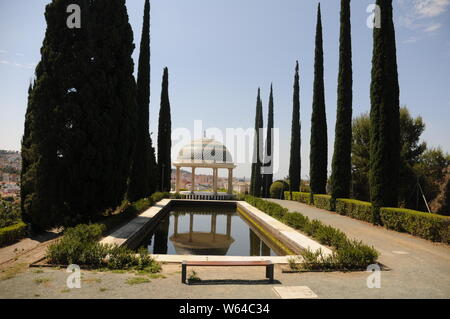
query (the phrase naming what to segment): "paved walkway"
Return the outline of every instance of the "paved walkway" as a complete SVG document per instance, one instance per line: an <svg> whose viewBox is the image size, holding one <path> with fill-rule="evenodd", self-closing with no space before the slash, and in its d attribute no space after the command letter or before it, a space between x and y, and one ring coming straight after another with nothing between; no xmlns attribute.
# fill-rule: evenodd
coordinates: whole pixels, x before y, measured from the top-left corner
<svg viewBox="0 0 450 319"><path fill-rule="evenodd" d="M0 271L14 266L20 264L28 264L45 257L48 245L55 241L59 234L60 230L53 230L34 236L25 238L12 245L0 248Z"/></svg>
<svg viewBox="0 0 450 319"><path fill-rule="evenodd" d="M380 253L379 262L392 269L382 273L382 286L389 287L403 288L405 295L421 295L425 298L439 297L450 298L450 246L442 243L434 243L411 235L390 230L348 217L297 202L271 199L272 201L277 203L293 212L297 211L310 218L319 220L326 224L342 230L351 238L360 240L369 245L374 246Z"/></svg>

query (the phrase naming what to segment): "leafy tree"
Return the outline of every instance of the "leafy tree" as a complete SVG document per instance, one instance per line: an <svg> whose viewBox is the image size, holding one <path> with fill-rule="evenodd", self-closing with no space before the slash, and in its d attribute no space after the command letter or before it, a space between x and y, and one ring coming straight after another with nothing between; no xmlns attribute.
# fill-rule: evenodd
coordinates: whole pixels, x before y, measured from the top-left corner
<svg viewBox="0 0 450 319"><path fill-rule="evenodd" d="M450 216L450 165L449 165L446 170L446 174L440 186L439 192L436 198L432 201L430 205L432 212L433 212L445 215Z"/></svg>
<svg viewBox="0 0 450 319"><path fill-rule="evenodd" d="M414 191L418 176L419 176L416 167L421 161L422 155L426 148L426 143L419 140L425 128L425 126L421 117L413 118L406 107L400 108L400 124L401 148L400 161L399 198L405 207L412 207L411 194ZM368 114L363 114L353 120L352 168L353 170L353 196L358 199L367 201L370 200L370 190L368 186L370 166L370 118Z"/></svg>
<svg viewBox="0 0 450 319"><path fill-rule="evenodd" d="M350 9L350 0L341 0L341 21L340 40L339 63L337 114L335 133L334 151L332 163L331 188L331 193L334 200L338 198L348 198L350 194L351 182L351 157L352 135L352 61L351 34Z"/></svg>
<svg viewBox="0 0 450 319"><path fill-rule="evenodd" d="M399 89L397 66L395 34L392 9L392 0L377 0L376 3L380 9L381 28L374 28L373 38L372 76L370 93L371 101L370 117L371 121L370 162L370 185L371 201L375 208L386 206L391 207L397 207L399 194L400 150ZM378 218L377 209L375 211L375 222Z"/></svg>
<svg viewBox="0 0 450 319"><path fill-rule="evenodd" d="M145 1L143 24L140 51L137 81L137 100L139 117L138 118L138 130L132 168L130 178L128 192L128 198L133 201L146 197L155 192L157 184L155 171L156 163L155 154L151 137L149 133L149 114L150 92L150 5L149 0Z"/></svg>
<svg viewBox="0 0 450 319"><path fill-rule="evenodd" d="M261 147L263 144L261 133L263 127L262 102L260 96L260 88L258 88L257 102L256 104L255 127L255 132L253 153L252 168L251 180L250 185L250 193L252 196L259 197L261 196L263 179L261 173L262 162L260 158L261 151Z"/></svg>
<svg viewBox="0 0 450 319"><path fill-rule="evenodd" d="M161 101L159 117L158 138L158 178L160 183L159 187L159 191L166 192L170 191L171 185L171 115L168 86L168 80L169 76L167 66L164 70L162 82Z"/></svg>
<svg viewBox="0 0 450 319"><path fill-rule="evenodd" d="M310 160L310 184L312 192L316 194L326 194L327 172L328 150L326 114L325 103L324 78L323 53L322 25L321 18L320 3L318 7L315 46L314 80L313 89L313 102L311 124Z"/></svg>
<svg viewBox="0 0 450 319"><path fill-rule="evenodd" d="M370 201L369 175L370 165L370 119L367 113L353 119L352 128L352 190L354 198L365 201Z"/></svg>
<svg viewBox="0 0 450 319"><path fill-rule="evenodd" d="M430 207L433 212L442 212L442 206L445 199L445 188L448 171L448 167L450 166L450 155L443 152L441 148L429 148L418 157L418 162L414 164L413 168L416 173L417 178L422 188L425 197L428 202L430 202ZM411 208L422 210L426 210L425 204L421 198L421 194L413 193L411 196Z"/></svg>
<svg viewBox="0 0 450 319"><path fill-rule="evenodd" d="M301 135L300 112L300 101L299 72L299 65L297 60L296 62L293 91L293 108L292 115L291 134L290 157L289 173L290 187L290 192L298 192L301 180Z"/></svg>

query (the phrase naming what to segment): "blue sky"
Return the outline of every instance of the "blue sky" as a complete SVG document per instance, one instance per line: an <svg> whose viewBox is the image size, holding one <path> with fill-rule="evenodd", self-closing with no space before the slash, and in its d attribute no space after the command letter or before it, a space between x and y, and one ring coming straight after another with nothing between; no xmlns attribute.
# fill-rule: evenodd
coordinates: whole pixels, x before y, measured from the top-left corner
<svg viewBox="0 0 450 319"><path fill-rule="evenodd" d="M265 120L270 83L274 85L275 107L275 126L280 129L280 169L276 177L286 176L288 170L293 77L295 61L300 60L302 143L302 176L307 177L309 169L309 140L312 94L316 0L153 0L151 22L152 77L150 118L152 131L156 132L162 71L164 66L169 67L173 128L183 127L193 129L194 120L203 120L204 127L230 128L237 127L247 128L253 126L257 87L261 86ZM441 146L444 151L450 151L450 25L450 0L396 0L394 5L401 97L401 105L407 105L413 116L421 115L427 126L423 138L431 146ZM45 31L44 9L49 0L1 0L0 8L0 149L19 150L26 107L27 89L34 72L34 65L40 60L40 49ZM353 0L352 5L352 27L354 82L354 117L370 109L369 93L372 47L372 30L367 27L367 7L374 0ZM322 1L325 62L325 81L330 163L334 136L338 60L339 0ZM143 0L127 0L127 7L138 48L142 21ZM234 175L250 177L250 165L240 165ZM137 63L138 49L132 57Z"/></svg>

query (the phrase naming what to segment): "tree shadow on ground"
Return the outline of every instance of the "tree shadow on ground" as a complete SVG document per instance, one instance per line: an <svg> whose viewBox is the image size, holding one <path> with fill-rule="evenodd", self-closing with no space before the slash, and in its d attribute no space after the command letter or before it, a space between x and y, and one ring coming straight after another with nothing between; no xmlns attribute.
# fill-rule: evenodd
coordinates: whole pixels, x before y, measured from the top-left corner
<svg viewBox="0 0 450 319"><path fill-rule="evenodd" d="M208 280L192 281L188 281L188 285L266 285L281 284L281 282L277 280L273 280L271 283L271 281L266 279L262 280L249 280L229 279L220 279L216 280Z"/></svg>
<svg viewBox="0 0 450 319"><path fill-rule="evenodd" d="M29 238L33 240L40 242L38 243L43 243L56 238L62 235L62 234L61 230L54 230L50 231L46 231L38 233L34 233L30 234Z"/></svg>

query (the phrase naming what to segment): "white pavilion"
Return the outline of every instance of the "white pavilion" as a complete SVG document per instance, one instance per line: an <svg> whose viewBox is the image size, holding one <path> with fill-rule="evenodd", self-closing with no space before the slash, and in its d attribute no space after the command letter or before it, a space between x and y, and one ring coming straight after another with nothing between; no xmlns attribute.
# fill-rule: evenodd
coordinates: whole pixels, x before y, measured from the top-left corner
<svg viewBox="0 0 450 319"><path fill-rule="evenodd" d="M233 170L236 166L233 162L230 152L227 149L223 144L216 141L213 139L203 138L192 141L181 149L176 160L173 164L176 168L176 184L175 191L186 198L199 199L221 199L233 197ZM213 173L213 192L194 192L195 188L195 173L197 168L211 168ZM191 191L180 192L181 169L184 167L192 169ZM218 193L218 173L219 169L228 169L228 185L226 193Z"/></svg>

